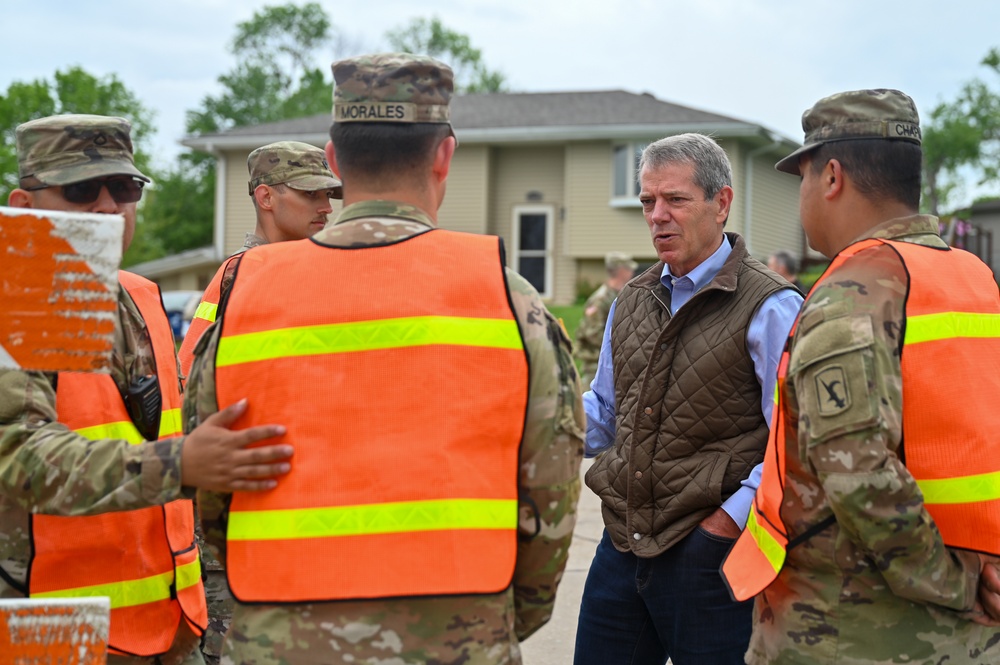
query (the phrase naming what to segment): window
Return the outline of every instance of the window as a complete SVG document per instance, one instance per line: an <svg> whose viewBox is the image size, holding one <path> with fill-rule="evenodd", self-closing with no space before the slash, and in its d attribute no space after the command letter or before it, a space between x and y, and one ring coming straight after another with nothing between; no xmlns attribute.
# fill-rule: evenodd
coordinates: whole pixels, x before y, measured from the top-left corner
<svg viewBox="0 0 1000 665"><path fill-rule="evenodd" d="M640 156L647 143L643 142L633 142L613 145L613 170L612 205L623 206L639 206L638 197L640 189L637 179L637 167Z"/></svg>
<svg viewBox="0 0 1000 665"><path fill-rule="evenodd" d="M513 221L513 265L515 270L534 286L542 297L552 297L552 269L553 223L554 209L550 206L518 206L514 208Z"/></svg>

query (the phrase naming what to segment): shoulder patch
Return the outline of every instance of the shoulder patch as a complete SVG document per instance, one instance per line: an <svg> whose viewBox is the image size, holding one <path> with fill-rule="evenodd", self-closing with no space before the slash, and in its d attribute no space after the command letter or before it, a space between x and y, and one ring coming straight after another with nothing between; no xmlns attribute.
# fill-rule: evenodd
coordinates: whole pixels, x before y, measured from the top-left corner
<svg viewBox="0 0 1000 665"><path fill-rule="evenodd" d="M816 383L815 390L817 401L816 409L820 416L832 416L843 412L849 409L851 404L851 397L849 386L843 366L838 364L828 366L816 373L814 379Z"/></svg>

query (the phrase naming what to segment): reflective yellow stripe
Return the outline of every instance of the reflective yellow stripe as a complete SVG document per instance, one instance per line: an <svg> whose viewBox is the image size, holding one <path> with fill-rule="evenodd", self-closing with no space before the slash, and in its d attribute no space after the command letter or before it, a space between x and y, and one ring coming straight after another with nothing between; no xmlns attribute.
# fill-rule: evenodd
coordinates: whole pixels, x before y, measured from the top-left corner
<svg viewBox="0 0 1000 665"><path fill-rule="evenodd" d="M66 597L70 598L104 596L109 597L111 609L141 605L171 598L170 586L174 576L173 571L140 579L31 594L32 598L55 598ZM201 578L200 561L197 559L177 568L177 591L182 590L198 584Z"/></svg>
<svg viewBox="0 0 1000 665"><path fill-rule="evenodd" d="M289 328L224 337L220 340L216 361L217 367L284 357L353 352L432 345L456 345L514 349L523 348L516 322L512 320L432 316L425 316Z"/></svg>
<svg viewBox="0 0 1000 665"><path fill-rule="evenodd" d="M954 312L942 313L907 317L904 344L909 345L923 342L957 338L993 338L1000 337L1000 314L985 314Z"/></svg>
<svg viewBox="0 0 1000 665"><path fill-rule="evenodd" d="M928 479L916 481L924 496L924 504L947 504L970 503L995 500L1000 499L1000 471L982 474L944 479Z"/></svg>
<svg viewBox="0 0 1000 665"><path fill-rule="evenodd" d="M755 509L751 508L748 518L746 527L760 550L764 555L776 573L781 571L786 554L785 548L757 521Z"/></svg>
<svg viewBox="0 0 1000 665"><path fill-rule="evenodd" d="M177 592L194 586L200 583L202 574L199 557L195 557L193 561L180 566L176 569L177 575Z"/></svg>
<svg viewBox="0 0 1000 665"><path fill-rule="evenodd" d="M199 305L194 315L194 318L200 318L213 323L216 319L218 306L219 305L203 301Z"/></svg>
<svg viewBox="0 0 1000 665"><path fill-rule="evenodd" d="M131 421L120 421L106 424L82 428L75 430L80 435L91 440L110 439L124 439L134 446L143 443L144 439L135 427Z"/></svg>
<svg viewBox="0 0 1000 665"><path fill-rule="evenodd" d="M158 437L163 438L174 436L179 436L183 431L181 415L181 408L176 408L162 411Z"/></svg>
<svg viewBox="0 0 1000 665"><path fill-rule="evenodd" d="M91 440L112 439L124 439L134 446L143 443L144 439L131 421L119 421L111 423L83 428L75 430L80 435ZM181 409L176 408L162 411L159 432L159 437L179 436L182 432Z"/></svg>
<svg viewBox="0 0 1000 665"><path fill-rule="evenodd" d="M501 499L445 499L437 500L300 509L230 512L227 536L228 540L280 540L380 534L421 531L473 529L517 529L517 501Z"/></svg>

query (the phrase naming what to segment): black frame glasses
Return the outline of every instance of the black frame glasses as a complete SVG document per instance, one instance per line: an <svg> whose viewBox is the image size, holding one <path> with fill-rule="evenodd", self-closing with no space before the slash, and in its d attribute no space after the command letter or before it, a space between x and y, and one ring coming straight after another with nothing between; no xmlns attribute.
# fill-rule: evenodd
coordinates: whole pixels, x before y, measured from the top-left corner
<svg viewBox="0 0 1000 665"><path fill-rule="evenodd" d="M120 204L138 202L141 198L145 182L131 176L112 176L103 178L96 178L60 186L45 185L30 188L26 191L35 191L48 188L60 188L62 197L68 202L76 204L89 204L95 202L99 196L102 188L107 187L109 193L116 202Z"/></svg>

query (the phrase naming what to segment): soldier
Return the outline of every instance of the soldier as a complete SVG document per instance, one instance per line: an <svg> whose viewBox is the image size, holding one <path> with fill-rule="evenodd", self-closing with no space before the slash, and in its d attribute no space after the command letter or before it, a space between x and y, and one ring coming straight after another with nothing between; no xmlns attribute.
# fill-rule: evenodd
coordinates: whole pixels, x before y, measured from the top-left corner
<svg viewBox="0 0 1000 665"><path fill-rule="evenodd" d="M0 371L0 597L72 597L98 595L111 597L110 663L202 663L197 646L206 622L205 600L194 536L192 499L195 488L255 490L270 489L277 485L271 476L287 472L291 446L280 445L244 450L242 446L284 433L284 427L268 426L232 432L229 427L248 405L238 400L186 436L181 436L179 380L172 335L156 285L122 270L111 374ZM134 232L136 204L148 179L134 166L129 122L121 118L87 115L63 115L39 119L17 126L16 137L20 184L9 196L10 206L123 215L125 222L123 245L127 249Z"/></svg>
<svg viewBox="0 0 1000 665"><path fill-rule="evenodd" d="M631 279L638 265L630 256L621 252L609 252L605 257L606 281L586 300L583 317L576 331L576 358L582 362L582 384L585 390L589 388L597 369L597 363L610 308L622 287Z"/></svg>
<svg viewBox="0 0 1000 665"><path fill-rule="evenodd" d="M804 146L777 164L777 170L800 177L801 220L811 246L833 260L804 304L780 363L778 402L762 478L747 526L722 568L736 599L756 597L754 628L746 663L846 664L937 663L986 665L1000 662L1000 611L997 570L984 553L1000 554L1000 519L995 488L985 480L1000 475L1000 447L993 422L1000 379L995 369L1000 363L1000 294L989 268L971 254L948 247L938 234L938 219L917 213L921 188L921 137L916 106L900 91L880 89L845 92L822 99L803 114Z"/></svg>
<svg viewBox="0 0 1000 665"><path fill-rule="evenodd" d="M334 122L326 157L343 181L345 207L334 222L307 242L269 245L245 253L216 325L207 332L189 378L184 415L191 424L211 416L234 388L250 380L254 399L268 407L250 413L251 421L287 413L296 446L296 488L261 502L241 492L202 503L207 540L225 551L229 584L237 601L222 661L265 663L404 662L521 663L519 643L548 621L571 540L579 488L583 417L569 339L526 280L503 267L499 239L435 228L456 141L449 122L452 69L429 57L384 53L334 62ZM229 506L227 512L208 513L211 506Z"/></svg>
<svg viewBox="0 0 1000 665"><path fill-rule="evenodd" d="M251 152L247 161L249 174L248 191L255 209L256 223L254 231L246 234L245 243L236 256L253 247L273 242L304 239L313 235L327 224L327 215L333 210L329 200L342 198L342 184L331 172L322 149L308 144L294 141L282 141L260 147ZM239 260L226 262L218 271L205 291L178 353L183 378L189 374L195 347L203 332L215 319L215 314L222 295L226 291Z"/></svg>
<svg viewBox="0 0 1000 665"><path fill-rule="evenodd" d="M675 665L719 665L740 662L750 637L752 605L731 603L717 569L744 524L759 476L774 393L774 377L781 346L803 299L791 286L749 255L742 237L724 231L734 196L730 162L720 146L702 134L681 134L656 141L645 148L639 162L640 199L659 262L625 285L614 304L591 391L583 396L588 419L587 455L598 456L585 479L601 500L606 529L591 565L581 603L574 662L578 665L630 662L639 665L662 665L669 657Z"/></svg>
<svg viewBox="0 0 1000 665"><path fill-rule="evenodd" d="M202 334L215 319L218 304L228 291L241 254L251 248L269 243L308 238L323 228L332 209L330 200L343 198L341 183L331 172L323 150L309 144L293 141L282 141L262 146L251 152L247 161L249 176L248 188L256 214L255 232L246 234L244 246L219 269L202 296L202 301L178 352L182 373L185 378L191 367L196 346ZM223 564L208 551L203 558L209 622L202 643L202 650L208 665L219 662L223 638L229 626L233 607L233 600L226 582Z"/></svg>
<svg viewBox="0 0 1000 665"><path fill-rule="evenodd" d="M327 224L327 215L333 210L329 200L342 198L341 183L331 172L323 150L309 144L293 141L282 141L262 146L251 152L247 161L249 176L248 188L256 213L255 232L247 233L244 246L220 268L205 291L195 316L178 352L183 376L188 376L196 345L202 334L215 319L218 304L227 292L242 253L251 248L268 243L302 239L312 236ZM206 571L205 581L209 623L202 642L202 650L208 665L219 662L223 637L228 628L232 613L233 601L226 582L222 563L206 551L203 561Z"/></svg>

